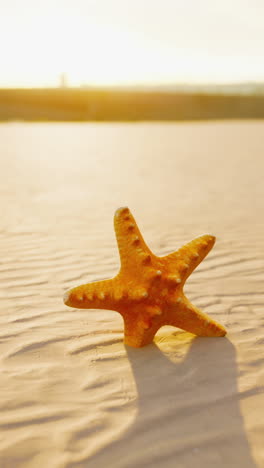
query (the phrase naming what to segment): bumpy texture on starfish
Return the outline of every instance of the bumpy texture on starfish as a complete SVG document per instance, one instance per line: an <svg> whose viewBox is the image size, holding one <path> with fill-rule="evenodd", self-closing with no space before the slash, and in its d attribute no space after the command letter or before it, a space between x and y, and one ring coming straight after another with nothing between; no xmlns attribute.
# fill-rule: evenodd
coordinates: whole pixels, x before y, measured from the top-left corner
<svg viewBox="0 0 264 468"><path fill-rule="evenodd" d="M108 309L117 311L123 316L124 322L125 344L135 347L140 347L151 343L158 329L164 325L172 325L200 336L223 337L226 333L225 328L192 305L183 293L183 286L188 277L204 258L214 245L215 237L210 235L204 235L190 242L175 252L162 257L155 256L147 246L129 209L125 207L117 210L114 219L114 224L120 256L121 266L119 273L112 279L94 282L76 287L68 291L64 297L65 304L75 308L85 308Z"/></svg>

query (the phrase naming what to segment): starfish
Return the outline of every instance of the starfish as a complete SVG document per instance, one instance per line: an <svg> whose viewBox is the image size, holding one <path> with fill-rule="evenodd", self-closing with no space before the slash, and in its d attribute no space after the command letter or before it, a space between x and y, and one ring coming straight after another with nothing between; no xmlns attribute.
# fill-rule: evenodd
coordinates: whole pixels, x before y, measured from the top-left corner
<svg viewBox="0 0 264 468"><path fill-rule="evenodd" d="M226 333L226 329L194 306L184 295L183 288L187 278L206 256L215 243L215 237L211 235L204 235L193 240L182 247L177 251L162 257L159 257L152 253L143 238L134 218L128 208L124 207L117 210L114 217L114 226L119 250L121 265L119 273L113 278L106 280L93 282L76 287L66 292L64 296L64 303L70 307L86 309L92 308L114 310L122 315L124 322L125 344L135 347L140 347L151 343L158 329L164 325L171 325L200 336L223 337Z"/></svg>

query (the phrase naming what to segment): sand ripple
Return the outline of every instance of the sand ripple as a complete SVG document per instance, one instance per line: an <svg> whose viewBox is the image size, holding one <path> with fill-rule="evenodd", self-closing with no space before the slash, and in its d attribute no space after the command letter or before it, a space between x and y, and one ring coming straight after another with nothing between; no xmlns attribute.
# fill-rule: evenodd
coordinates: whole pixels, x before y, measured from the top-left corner
<svg viewBox="0 0 264 468"><path fill-rule="evenodd" d="M263 440L264 436L264 274L263 205L264 195L263 122L258 122L199 124L53 124L4 124L0 126L1 181L0 194L3 212L0 229L1 369L0 408L0 467L96 467L131 468L142 466L151 468L198 467L242 467L251 468L264 466ZM216 234L217 242L214 249L188 281L186 292L192 301L227 327L227 339L202 339L169 327L161 329L154 344L141 350L125 348L122 341L123 325L121 317L112 311L85 311L69 309L62 302L63 292L73 285L111 276L118 272L119 262L112 224L113 211L126 203L134 213L149 245L157 254L164 255L194 237L206 232ZM9 148L8 158L1 150Z"/></svg>

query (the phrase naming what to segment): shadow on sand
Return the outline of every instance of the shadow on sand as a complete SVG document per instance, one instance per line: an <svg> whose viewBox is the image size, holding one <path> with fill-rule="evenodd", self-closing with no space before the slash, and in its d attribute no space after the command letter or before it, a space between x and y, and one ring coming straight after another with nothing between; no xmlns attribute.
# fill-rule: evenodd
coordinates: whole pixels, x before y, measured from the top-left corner
<svg viewBox="0 0 264 468"><path fill-rule="evenodd" d="M251 468L257 467L252 457L243 425L243 419L240 413L235 348L227 338L196 338L186 333L176 332L169 343L164 343L170 359L157 345L153 344L143 349L135 349L127 347L127 353L134 375L138 392L138 412L133 424L120 438L99 452L91 459L87 460L87 467L104 466L119 468L147 467L152 468L224 468L238 467ZM182 358L184 348L187 352Z"/></svg>

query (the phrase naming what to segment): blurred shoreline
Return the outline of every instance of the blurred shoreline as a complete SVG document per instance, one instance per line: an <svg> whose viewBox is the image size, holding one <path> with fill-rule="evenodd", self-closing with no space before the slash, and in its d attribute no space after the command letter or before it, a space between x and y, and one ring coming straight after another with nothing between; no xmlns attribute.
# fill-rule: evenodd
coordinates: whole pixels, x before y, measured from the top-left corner
<svg viewBox="0 0 264 468"><path fill-rule="evenodd" d="M7 88L9 89L0 89L0 121L15 121L19 120L26 121L138 121L142 120L155 121L199 120L222 119L264 119L264 94L258 89L255 93L249 92L239 93L232 89L225 93L219 90L199 90L191 91L187 89L183 90L158 89L116 88L39 88L29 89L25 88L17 89Z"/></svg>

